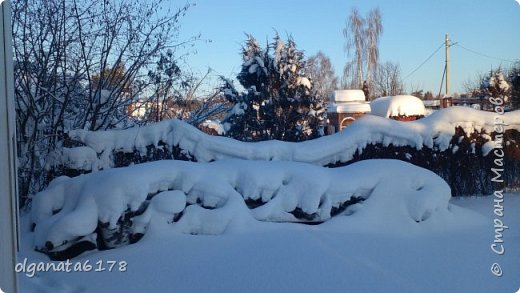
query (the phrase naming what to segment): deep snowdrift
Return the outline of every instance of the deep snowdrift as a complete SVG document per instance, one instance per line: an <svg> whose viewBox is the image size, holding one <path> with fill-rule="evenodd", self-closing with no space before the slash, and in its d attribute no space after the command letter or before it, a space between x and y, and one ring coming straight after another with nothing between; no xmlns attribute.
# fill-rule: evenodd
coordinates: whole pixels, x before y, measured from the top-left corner
<svg viewBox="0 0 520 293"><path fill-rule="evenodd" d="M170 233L155 225L139 243L118 249L90 252L73 259L72 263L90 263L94 268L89 272L39 272L31 279L24 273L19 273L20 293L75 293L124 292L128 293L157 292L199 292L210 293L233 292L263 293L314 292L430 293L447 292L516 292L520 286L518 278L520 253L520 194L504 194L506 208L503 220L510 228L504 234L505 255L499 257L489 248L493 239L493 197L452 198L450 202L450 214L438 219L437 231L425 228L433 218L416 226L416 233L406 224L402 233L396 234L395 230L383 229L367 231L365 222L351 224L356 216L339 217L317 226L257 222L254 231L212 236L198 236ZM18 261L22 263L26 257L29 263L50 262L46 256L33 251L32 233L24 232L22 236L22 246ZM505 274L499 279L490 272L490 265L499 261ZM126 271L120 272L117 264L110 272L106 261L127 262ZM103 262L105 272L94 271L98 262ZM164 229L172 228L166 222ZM28 217L21 217L24 224ZM260 232L257 226L264 226Z"/></svg>
<svg viewBox="0 0 520 293"><path fill-rule="evenodd" d="M408 146L418 149L425 147L445 150L450 147L450 142L458 127L461 127L468 136L475 131L489 134L493 132L497 117L503 121L505 130L512 129L520 130L520 111L509 112L503 115L462 107L451 107L436 112L425 118L410 122L396 121L372 115L366 115L356 121L343 131L336 134L309 141L297 143L274 141L251 143L241 142L228 138L211 136L199 131L195 127L178 120L165 121L139 128L98 132L75 130L68 133L70 138L84 143L87 147L73 153L67 151L63 165L72 167L81 166L81 170L98 170L113 167L113 151L132 152L136 150L145 155L147 146L163 147L163 143L171 149L176 145L199 162L206 162L228 158L235 158L253 160L284 160L310 163L322 166L339 162L346 162L351 160L356 151L362 151L367 145L381 143L385 145ZM490 135L483 135L483 139L491 140ZM490 140L489 151L494 146Z"/></svg>
<svg viewBox="0 0 520 293"><path fill-rule="evenodd" d="M198 163L179 161L161 161L102 171L73 178L60 177L52 182L48 188L35 196L32 208L32 221L36 224L34 243L37 249L48 252L60 251L81 240L95 241L97 228L101 226L107 231L115 231L129 213L133 217L128 228L128 234L145 233L154 219L160 218L162 223L169 223L172 231L193 234L218 234L245 230L254 232L256 220L278 222L324 222L337 215L351 215L360 224L383 225L391 229L408 229L448 211L450 188L440 177L429 171L401 161L393 160L372 160L360 162L344 167L330 169L302 163L231 160L224 160L211 163ZM126 240L115 241L101 232L105 245L112 247L128 244Z"/></svg>

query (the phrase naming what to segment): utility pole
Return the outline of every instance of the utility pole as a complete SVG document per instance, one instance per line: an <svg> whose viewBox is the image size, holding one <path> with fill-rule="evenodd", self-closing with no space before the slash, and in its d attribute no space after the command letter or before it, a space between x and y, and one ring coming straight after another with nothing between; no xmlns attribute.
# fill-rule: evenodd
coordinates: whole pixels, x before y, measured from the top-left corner
<svg viewBox="0 0 520 293"><path fill-rule="evenodd" d="M17 250L18 224L17 190L16 179L16 162L15 127L13 62L12 47L11 16L11 10L9 1L0 0L0 292L13 293L18 292L17 279L15 268Z"/></svg>
<svg viewBox="0 0 520 293"><path fill-rule="evenodd" d="M450 59L449 50L450 45L449 42L449 37L447 32L445 35L445 66L446 72L445 76L446 80L445 79L446 84L445 89L445 96L449 96L450 82L449 84L450 78L450 68L449 63Z"/></svg>

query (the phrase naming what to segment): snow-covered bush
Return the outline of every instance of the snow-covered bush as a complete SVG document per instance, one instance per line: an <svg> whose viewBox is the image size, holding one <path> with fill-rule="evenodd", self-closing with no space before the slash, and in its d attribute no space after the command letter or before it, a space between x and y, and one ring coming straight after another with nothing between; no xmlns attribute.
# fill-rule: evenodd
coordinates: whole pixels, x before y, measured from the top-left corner
<svg viewBox="0 0 520 293"><path fill-rule="evenodd" d="M145 234L156 229L165 229L171 233L216 234L256 230L259 222L307 222L320 223L338 216L355 216L358 221L365 221L396 228L403 225L416 225L429 219L439 213L446 213L450 196L450 188L442 179L430 171L396 160L369 160L339 168L325 168L303 163L279 161L272 162L264 161L224 160L210 163L198 163L178 161L162 161L107 170L72 178L60 177L53 181L47 189L37 194L33 201L32 220L35 225L35 248L57 259L73 256L86 248L113 248L131 243Z"/></svg>
<svg viewBox="0 0 520 293"><path fill-rule="evenodd" d="M508 99L508 94L511 88L509 83L504 76L502 72L498 71L490 73L490 75L483 79L481 87L487 95L494 97L502 97L506 102Z"/></svg>
<svg viewBox="0 0 520 293"><path fill-rule="evenodd" d="M80 1L44 0L26 1L12 1L12 26L16 113L18 153L18 182L21 206L28 204L30 195L44 188L52 174L47 173L46 166L52 163L54 150L61 148L61 134L70 129L100 130L129 127L136 121L128 116L138 97L142 99L150 93L149 81L143 77L162 52L169 51L172 58L186 55L180 49L199 38L179 39L180 21L192 5L188 3L176 5L160 0L141 1L137 0L122 1L88 0ZM163 79L154 84L164 89L168 87L167 82ZM185 72L175 74L175 80L179 80ZM162 9L172 11L163 14Z"/></svg>
<svg viewBox="0 0 520 293"><path fill-rule="evenodd" d="M497 167L496 157L490 148L494 146L494 142L489 140L490 136L486 133L474 132L467 134L461 127L457 127L455 133L449 143L449 148L443 151L437 148L429 148L425 147L419 150L409 146L384 145L380 143L367 145L362 151L355 154L352 160L347 163L339 163L328 166L335 167L341 166L362 160L384 158L399 159L430 170L442 177L450 185L453 196L487 195L498 189L515 190L520 190L520 132L513 130L506 131L503 138L504 143L503 147L504 157L499 159L499 163L503 163L501 177L503 184L498 185L491 180L498 175L491 170Z"/></svg>
<svg viewBox="0 0 520 293"><path fill-rule="evenodd" d="M485 98L491 102L491 109L495 109L495 106L499 106L509 110L511 104L510 97L512 90L510 83L506 78L502 72L499 70L491 73L486 77L482 80L481 87L482 94L486 97Z"/></svg>
<svg viewBox="0 0 520 293"><path fill-rule="evenodd" d="M512 69L509 76L510 80L511 88L511 101L512 109L515 110L520 110L520 63L516 63L514 67Z"/></svg>
<svg viewBox="0 0 520 293"><path fill-rule="evenodd" d="M57 162L55 173L74 177L80 172L74 166L94 166L93 171L106 168L127 166L131 164L164 159L174 159L207 162L230 158L261 160L284 160L302 162L323 166L341 166L360 160L375 158L400 159L431 170L443 177L449 183L454 195L487 194L493 189L490 181L494 156L489 155L494 143L495 114L464 107L454 107L437 111L430 116L413 122L399 122L371 115L363 117L341 132L334 135L298 143L271 141L251 143L237 141L229 138L209 136L189 125L177 120L166 121L144 127L117 131L93 132L80 130L68 132L71 139L86 146L82 155L74 154L78 162L71 161L70 153L61 163ZM506 125L503 139L506 187L511 189L520 188L520 111L506 113L500 117ZM65 169L65 173L60 173L60 169ZM86 164L87 158L93 160ZM91 155L96 152L97 158Z"/></svg>

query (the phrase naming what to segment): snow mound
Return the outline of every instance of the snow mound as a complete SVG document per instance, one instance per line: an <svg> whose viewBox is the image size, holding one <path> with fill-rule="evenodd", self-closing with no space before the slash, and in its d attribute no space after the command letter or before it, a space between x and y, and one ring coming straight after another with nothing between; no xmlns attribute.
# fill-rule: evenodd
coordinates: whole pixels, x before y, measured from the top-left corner
<svg viewBox="0 0 520 293"><path fill-rule="evenodd" d="M332 102L340 103L345 102L364 102L365 100L365 96L363 91L361 90L335 90L334 93Z"/></svg>
<svg viewBox="0 0 520 293"><path fill-rule="evenodd" d="M371 114L374 115L387 118L391 117L404 116L425 116L425 107L423 101L416 97L409 95L399 95L395 96L380 97L376 99L371 102Z"/></svg>
<svg viewBox="0 0 520 293"><path fill-rule="evenodd" d="M63 148L61 157L63 164L73 169L78 170L90 171L91 170L97 170L98 157L96 152L92 148L88 147L76 147L74 148Z"/></svg>
<svg viewBox="0 0 520 293"><path fill-rule="evenodd" d="M35 225L35 248L45 252L59 251L86 237L91 240L99 227L106 246L115 247L129 243L125 240L112 241L116 231L126 231L130 234L143 234L158 221L163 225L168 224L169 231L193 234L215 234L254 230L257 222L307 222L320 223L335 217L359 213L366 222L382 222L397 223L392 228L399 229L425 221L438 212L447 210L451 192L449 186L440 177L429 171L404 162L395 160L373 160L363 161L344 167L330 169L297 162L266 161L223 160L210 163L197 163L182 161L161 161L102 171L67 179L62 177L52 182L47 189L34 196L32 211L32 220Z"/></svg>
<svg viewBox="0 0 520 293"><path fill-rule="evenodd" d="M469 136L473 131L490 133L494 132L496 114L464 107L451 107L437 111L426 117L415 121L407 122L396 121L372 115L365 115L343 131L317 139L298 143L275 141L268 141L252 143L242 142L230 138L211 136L204 133L192 126L179 120L165 121L138 128L92 132L83 130L75 130L68 133L69 137L85 144L98 154L98 161L89 163L101 170L113 167L112 155L114 151L132 152L136 150L145 155L147 146L153 145L159 148L162 143L172 148L176 145L199 162L207 162L230 158L253 160L283 160L309 163L322 166L333 163L350 161L357 151L362 151L367 145L381 143L385 145L409 146L419 150L425 146L429 148L437 148L443 151L449 148L451 140L458 126ZM520 111L512 111L499 116L504 125L504 130L513 129L520 130ZM72 166L77 163L69 162Z"/></svg>
<svg viewBox="0 0 520 293"><path fill-rule="evenodd" d="M328 105L327 110L330 113L370 113L371 111L371 107L369 102L360 101L356 101L354 102L342 102L332 103Z"/></svg>

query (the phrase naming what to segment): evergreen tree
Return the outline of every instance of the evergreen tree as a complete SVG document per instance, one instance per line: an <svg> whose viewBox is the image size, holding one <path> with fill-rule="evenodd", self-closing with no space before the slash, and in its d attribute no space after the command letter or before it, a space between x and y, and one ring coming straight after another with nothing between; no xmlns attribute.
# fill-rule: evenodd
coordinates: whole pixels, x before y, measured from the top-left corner
<svg viewBox="0 0 520 293"><path fill-rule="evenodd" d="M227 135L242 140L248 141L269 140L274 139L288 141L300 141L320 136L324 114L323 99L312 94L312 83L305 71L304 53L298 49L294 41L290 36L286 44L277 34L272 43L262 49L253 37L249 36L242 50L243 65L237 79L244 88L246 92L238 93L231 81L224 80L222 90L227 99L235 105L225 118L223 122L227 130Z"/></svg>
<svg viewBox="0 0 520 293"><path fill-rule="evenodd" d="M520 108L520 67L514 67L511 72L510 74L511 94L510 101L511 99L511 105L513 110L519 110Z"/></svg>
<svg viewBox="0 0 520 293"><path fill-rule="evenodd" d="M511 86L505 78L503 74L500 70L492 72L482 81L481 88L484 94L489 97L499 98L503 100L503 103L507 105L510 101L509 96L511 92Z"/></svg>

